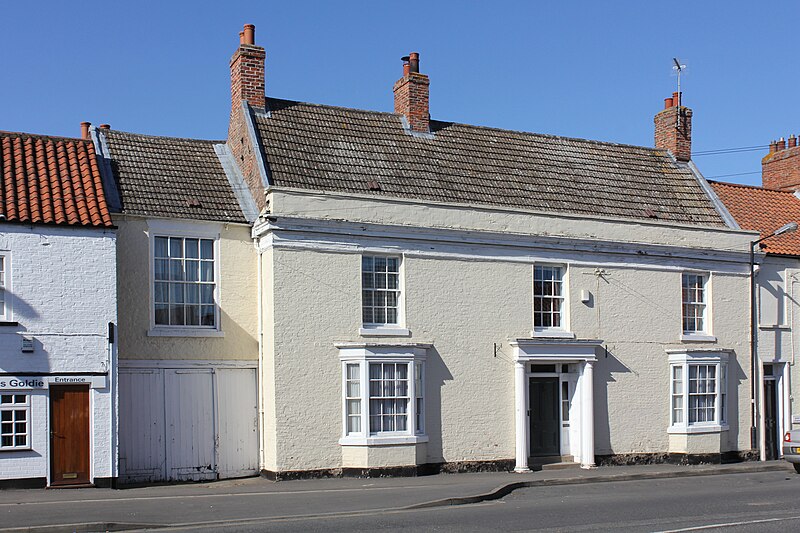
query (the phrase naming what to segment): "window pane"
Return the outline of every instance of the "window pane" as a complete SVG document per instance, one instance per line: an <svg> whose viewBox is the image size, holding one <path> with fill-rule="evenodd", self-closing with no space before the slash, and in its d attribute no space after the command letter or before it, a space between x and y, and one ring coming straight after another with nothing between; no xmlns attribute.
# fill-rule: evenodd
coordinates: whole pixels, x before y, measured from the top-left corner
<svg viewBox="0 0 800 533"><path fill-rule="evenodd" d="M201 259L209 259L209 260L214 258L213 251L213 240L208 239L204 239L200 241L200 248L201 246L200 255Z"/></svg>
<svg viewBox="0 0 800 533"><path fill-rule="evenodd" d="M155 325L169 325L169 308L168 304L155 304Z"/></svg>
<svg viewBox="0 0 800 533"><path fill-rule="evenodd" d="M386 272L387 266L387 262L386 258L382 257L375 257L374 260L374 268L375 272Z"/></svg>
<svg viewBox="0 0 800 533"><path fill-rule="evenodd" d="M185 241L185 257L190 258L198 258L199 256L198 243L198 239L190 239L186 238Z"/></svg>
<svg viewBox="0 0 800 533"><path fill-rule="evenodd" d="M169 259L156 259L154 263L154 276L155 280L169 280Z"/></svg>
<svg viewBox="0 0 800 533"><path fill-rule="evenodd" d="M184 325L184 307L181 305L171 305L169 309L170 309L170 325Z"/></svg>
<svg viewBox="0 0 800 533"><path fill-rule="evenodd" d="M188 260L185 262L186 276L186 281L199 281L199 261L194 261Z"/></svg>
<svg viewBox="0 0 800 533"><path fill-rule="evenodd" d="M214 304L214 285L203 284L199 286L200 292L200 299L201 303L208 304Z"/></svg>
<svg viewBox="0 0 800 533"><path fill-rule="evenodd" d="M187 284L185 287L185 294L186 302L191 304L195 304L200 303L200 286L192 284Z"/></svg>
<svg viewBox="0 0 800 533"><path fill-rule="evenodd" d="M369 289L374 287L374 274L370 273L363 273L362 276L362 287L365 289Z"/></svg>
<svg viewBox="0 0 800 533"><path fill-rule="evenodd" d="M180 303L184 303L184 288L183 284L171 284L170 287L170 302L174 304Z"/></svg>
<svg viewBox="0 0 800 533"><path fill-rule="evenodd" d="M155 237L154 242L154 256L162 258L168 257L168 238L164 237Z"/></svg>
<svg viewBox="0 0 800 533"><path fill-rule="evenodd" d="M203 326L215 326L215 307L212 305L202 305L201 308L201 322Z"/></svg>
<svg viewBox="0 0 800 533"><path fill-rule="evenodd" d="M362 271L365 272L370 272L374 271L373 260L373 258L369 256L362 256Z"/></svg>
<svg viewBox="0 0 800 533"><path fill-rule="evenodd" d="M154 301L157 303L168 303L169 301L168 289L169 283L157 282L154 285L155 292L154 295Z"/></svg>
<svg viewBox="0 0 800 533"><path fill-rule="evenodd" d="M398 272L399 266L399 260L396 258L387 258L387 271L390 272Z"/></svg>
<svg viewBox="0 0 800 533"><path fill-rule="evenodd" d="M192 326L200 325L200 306L195 305L191 305L185 307L186 317L186 325L194 325Z"/></svg>
<svg viewBox="0 0 800 533"><path fill-rule="evenodd" d="M201 273L200 280L204 282L210 282L214 281L214 265L213 261L201 261Z"/></svg>
<svg viewBox="0 0 800 533"><path fill-rule="evenodd" d="M184 279L183 264L182 260L172 259L170 262L170 279L174 281L180 281Z"/></svg>
<svg viewBox="0 0 800 533"><path fill-rule="evenodd" d="M174 258L180 258L183 256L182 249L182 239L173 237L169 239L169 257Z"/></svg>

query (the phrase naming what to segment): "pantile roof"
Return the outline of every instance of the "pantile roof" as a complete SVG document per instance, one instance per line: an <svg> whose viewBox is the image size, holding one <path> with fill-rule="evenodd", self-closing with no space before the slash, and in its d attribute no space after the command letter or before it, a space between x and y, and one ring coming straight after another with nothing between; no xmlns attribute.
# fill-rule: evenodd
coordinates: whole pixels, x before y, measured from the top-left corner
<svg viewBox="0 0 800 533"><path fill-rule="evenodd" d="M111 227L112 223L103 190L101 177L93 145L89 140L7 132L0 132L0 212L6 221L35 224L49 224L100 227Z"/></svg>
<svg viewBox="0 0 800 533"><path fill-rule="evenodd" d="M119 194L123 213L134 215L246 223L246 220L213 146L225 141L215 141L151 136L104 129L99 133L105 136L111 159L111 166Z"/></svg>
<svg viewBox="0 0 800 533"><path fill-rule="evenodd" d="M277 186L437 201L517 207L542 211L666 221L711 226L725 226L723 220L689 168L674 161L665 150L503 130L431 120L432 136L411 135L404 128L400 115L311 104L267 98L267 113L255 112L255 120L271 182Z"/></svg>
<svg viewBox="0 0 800 533"><path fill-rule="evenodd" d="M711 181L710 183L717 195L742 229L760 232L762 237L767 236L785 224L793 221L800 222L800 200L792 192L742 185ZM800 230L770 238L761 244L761 249L767 253L782 255L800 255Z"/></svg>

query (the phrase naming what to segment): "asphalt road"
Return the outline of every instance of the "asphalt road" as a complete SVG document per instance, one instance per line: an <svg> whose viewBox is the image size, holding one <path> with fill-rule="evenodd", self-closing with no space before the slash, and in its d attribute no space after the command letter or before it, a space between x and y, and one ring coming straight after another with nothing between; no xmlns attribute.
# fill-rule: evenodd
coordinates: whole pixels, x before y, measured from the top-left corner
<svg viewBox="0 0 800 533"><path fill-rule="evenodd" d="M188 527L168 528L160 531L229 531L234 532L291 531L460 531L603 531L636 532L717 531L726 533L747 531L770 532L800 531L800 476L785 471L760 473L574 485L521 489L498 501L459 506L419 510L389 511L336 515L279 518L242 522L220 522L203 526L196 524Z"/></svg>

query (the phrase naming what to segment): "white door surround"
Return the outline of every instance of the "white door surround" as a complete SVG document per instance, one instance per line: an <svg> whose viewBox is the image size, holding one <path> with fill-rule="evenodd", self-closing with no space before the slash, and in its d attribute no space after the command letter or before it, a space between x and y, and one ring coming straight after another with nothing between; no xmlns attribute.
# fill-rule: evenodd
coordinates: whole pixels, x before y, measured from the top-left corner
<svg viewBox="0 0 800 533"><path fill-rule="evenodd" d="M573 406L570 410L570 424L572 432L578 442L572 442L570 446L576 461L580 461L582 469L595 467L594 442L594 409L593 366L596 361L596 351L603 343L599 340L582 340L535 338L533 339L516 339L508 343L514 348L515 378L516 472L529 472L528 459L530 453L529 416L529 380L531 364L573 364L578 366L578 376L573 397Z"/></svg>

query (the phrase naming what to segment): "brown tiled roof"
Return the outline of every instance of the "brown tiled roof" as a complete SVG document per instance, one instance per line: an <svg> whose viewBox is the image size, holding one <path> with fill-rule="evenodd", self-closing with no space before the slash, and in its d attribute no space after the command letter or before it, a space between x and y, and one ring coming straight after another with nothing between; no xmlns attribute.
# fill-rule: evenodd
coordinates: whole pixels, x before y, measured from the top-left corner
<svg viewBox="0 0 800 533"><path fill-rule="evenodd" d="M399 115L309 104L277 99L267 99L267 114L257 113L255 119L271 181L277 186L473 204L487 204L545 211L642 219L652 218L673 222L717 226L726 225L689 169L676 163L664 150L432 121L433 138L413 136L405 132Z"/></svg>
<svg viewBox="0 0 800 533"><path fill-rule="evenodd" d="M231 222L247 222L214 149L214 145L225 142L192 139L150 136L113 130L100 130L106 138L111 158L111 165L119 193L123 213L135 215Z"/></svg>
<svg viewBox="0 0 800 533"><path fill-rule="evenodd" d="M86 140L7 132L0 132L0 212L8 222L103 227L111 227L112 223L103 191L101 178L93 144Z"/></svg>
<svg viewBox="0 0 800 533"><path fill-rule="evenodd" d="M758 187L710 181L710 183L717 195L742 229L760 232L762 237L767 236L782 226L793 221L800 223L800 201L792 192L769 189ZM761 244L762 250L768 253L783 255L800 255L800 230L770 238Z"/></svg>

